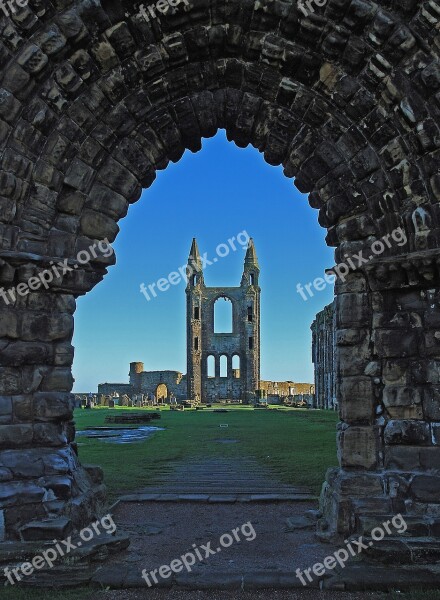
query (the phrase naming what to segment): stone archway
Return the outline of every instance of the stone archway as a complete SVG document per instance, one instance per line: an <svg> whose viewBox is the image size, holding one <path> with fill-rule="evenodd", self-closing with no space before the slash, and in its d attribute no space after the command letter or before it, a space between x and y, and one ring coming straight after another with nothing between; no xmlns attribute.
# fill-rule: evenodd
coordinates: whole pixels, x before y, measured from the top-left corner
<svg viewBox="0 0 440 600"><path fill-rule="evenodd" d="M161 383L157 385L157 386L155 395L158 402L158 403L162 404L166 402L168 398L168 389L166 385L167 384Z"/></svg>
<svg viewBox="0 0 440 600"><path fill-rule="evenodd" d="M435 2L409 0L377 4L368 0L330 0L307 15L293 2L280 0L203 0L147 22L132 1L65 2L58 12L47 0L30 0L30 5L0 23L2 76L0 94L1 284L5 290L18 286L15 301L4 292L0 312L0 507L9 539L34 518L65 516L76 526L90 520L104 492L97 470L85 470L77 460L72 419L72 332L76 296L89 292L103 277L115 258L102 252L85 263L79 254L105 238L113 242L119 229L117 223L155 178L155 171L179 160L185 150L199 151L202 137L211 137L222 127L240 148L252 143L271 165L281 165L319 214L319 223L328 230L327 243L336 248L336 262L370 251L372 242L401 227L408 239L405 248L394 245L337 284L338 397L341 417L338 433L340 467L328 474L324 488L322 532L329 536L362 532L367 522L398 511L421 522L426 535L436 532L431 523L438 517L440 392L439 305L439 219L440 177L438 173L440 73L436 40L440 10ZM41 272L62 263L50 284ZM28 278L38 276L44 285L38 286ZM55 520L50 539L57 535Z"/></svg>

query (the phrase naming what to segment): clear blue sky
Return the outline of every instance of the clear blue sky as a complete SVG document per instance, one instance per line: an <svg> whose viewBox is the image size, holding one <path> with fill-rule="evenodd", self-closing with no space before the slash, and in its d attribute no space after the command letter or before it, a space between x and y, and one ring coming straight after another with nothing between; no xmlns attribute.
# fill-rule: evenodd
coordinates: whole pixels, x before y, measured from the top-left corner
<svg viewBox="0 0 440 600"><path fill-rule="evenodd" d="M197 238L201 253L207 252L210 259L216 256L216 247L244 230L254 239L261 269L261 379L278 380L313 381L310 326L316 313L333 299L333 285L306 301L296 292L297 283L305 284L324 274L324 269L333 266L333 250L325 245L325 231L317 222L318 213L309 206L306 199L283 174L282 167L272 167L265 163L262 155L252 147L241 149L226 140L223 130L212 139L204 140L202 151L194 155L188 151L179 162L158 173L156 181L130 209L127 217L119 222L121 230L114 244L117 260L103 281L85 297L79 298L75 321L74 391L82 392L95 391L99 382L127 382L130 361L143 361L146 370L172 369L186 373L185 284L179 283L148 302L140 291L140 283L148 285L176 270L186 262L193 236ZM240 248L205 269L205 283L209 286L239 285L243 267L244 251Z"/></svg>

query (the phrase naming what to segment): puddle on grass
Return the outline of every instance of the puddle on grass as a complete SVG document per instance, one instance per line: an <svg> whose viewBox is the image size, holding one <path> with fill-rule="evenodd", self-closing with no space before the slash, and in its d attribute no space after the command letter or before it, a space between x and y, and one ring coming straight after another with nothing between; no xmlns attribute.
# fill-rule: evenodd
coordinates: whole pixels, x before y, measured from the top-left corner
<svg viewBox="0 0 440 600"><path fill-rule="evenodd" d="M83 437L91 439L97 439L105 442L117 444L127 444L145 440L152 436L156 432L165 430L164 428L151 426L145 426L137 428L128 428L102 427L87 429L76 433L76 437Z"/></svg>

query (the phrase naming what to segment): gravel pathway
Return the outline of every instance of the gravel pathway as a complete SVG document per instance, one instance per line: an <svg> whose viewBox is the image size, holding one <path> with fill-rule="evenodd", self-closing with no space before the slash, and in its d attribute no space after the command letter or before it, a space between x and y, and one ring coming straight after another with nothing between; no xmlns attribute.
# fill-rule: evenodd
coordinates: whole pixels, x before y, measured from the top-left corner
<svg viewBox="0 0 440 600"><path fill-rule="evenodd" d="M316 509L316 503L304 502L213 504L201 503L157 503L153 502L137 503L120 503L115 511L115 518L119 529L129 533L131 540L130 548L122 555L116 555L111 561L115 566L123 564L141 573L144 568L149 572L171 562L186 553L210 542L214 553L205 558L202 550L203 561L197 560L191 571L196 574L217 573L241 574L246 573L284 571L294 572L298 568L307 568L321 561L337 548L320 542L315 537L315 527L311 521L309 528L287 531L287 518L304 515L306 510ZM221 542L223 534L230 534L233 543L224 548ZM231 533L235 529L239 542Z"/></svg>

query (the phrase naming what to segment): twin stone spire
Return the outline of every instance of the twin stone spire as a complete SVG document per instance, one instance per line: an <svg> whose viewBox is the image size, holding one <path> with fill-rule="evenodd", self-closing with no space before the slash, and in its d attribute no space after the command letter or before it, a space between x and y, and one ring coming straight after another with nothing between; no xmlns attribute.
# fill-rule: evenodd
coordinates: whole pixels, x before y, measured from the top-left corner
<svg viewBox="0 0 440 600"><path fill-rule="evenodd" d="M241 285L258 285L258 278L260 271L257 255L253 238L249 238L244 263L244 268ZM198 283L204 283L203 270L204 262L202 259L198 246L196 238L193 238L189 255L188 260L187 274L188 278L188 285L195 285Z"/></svg>

